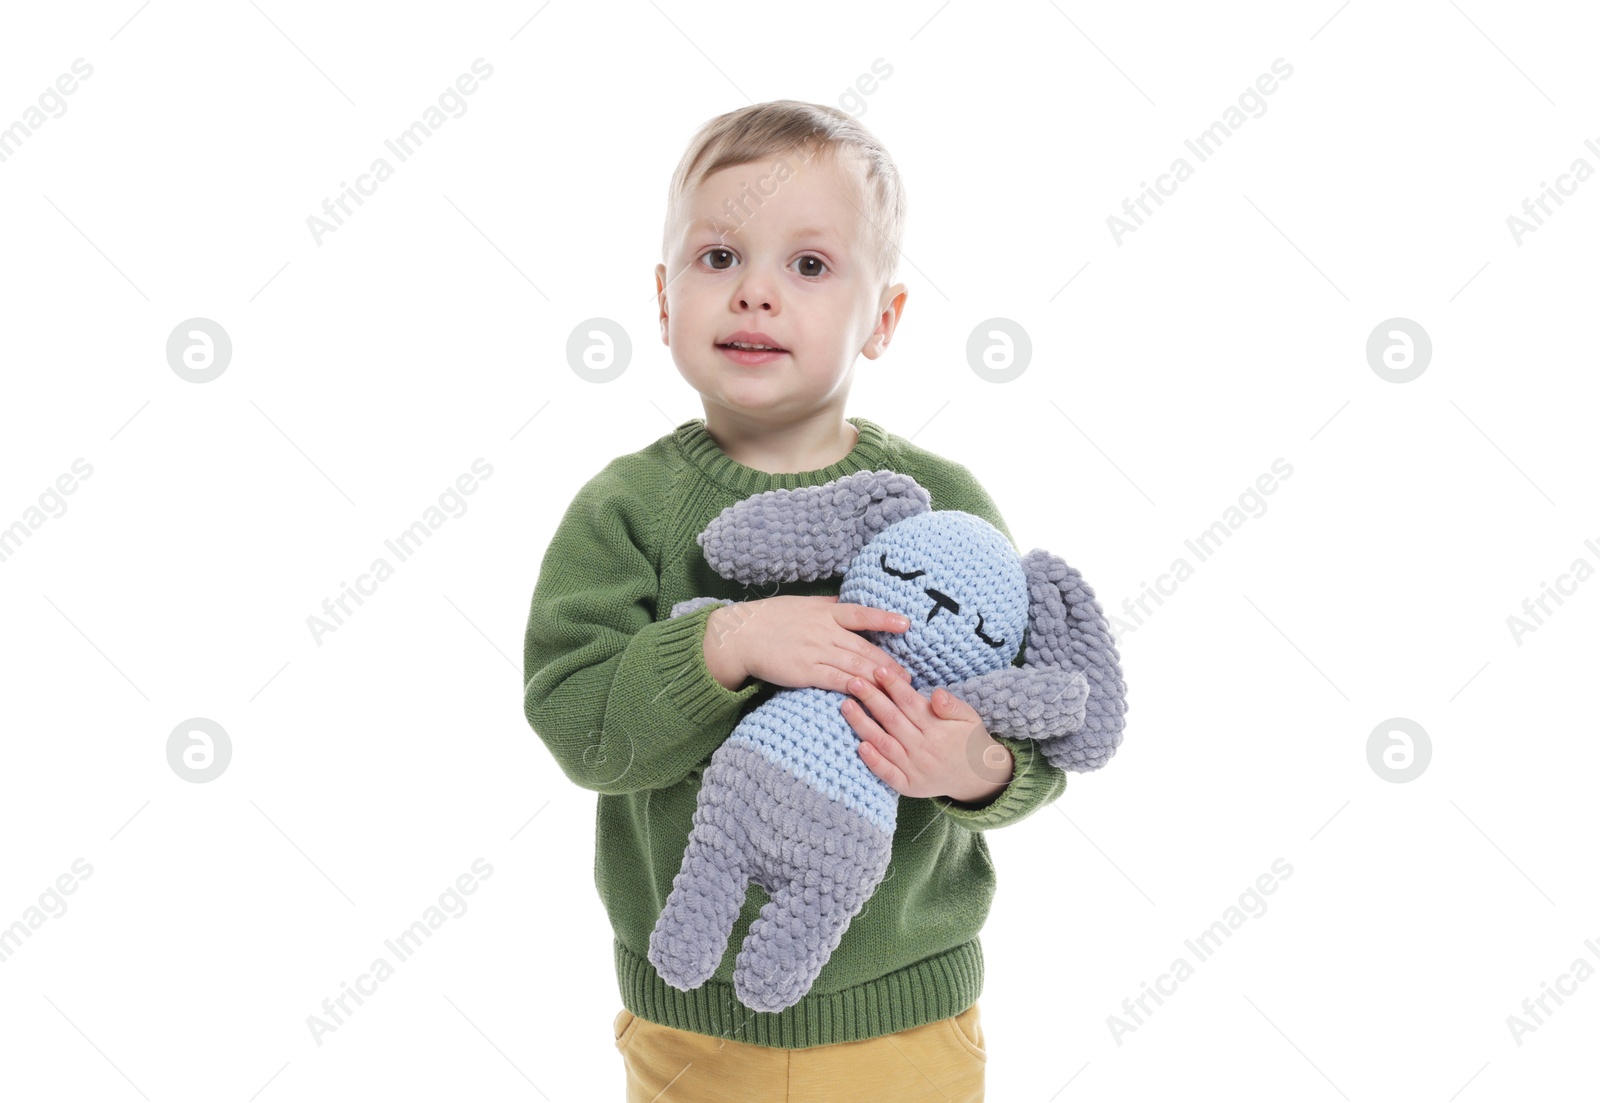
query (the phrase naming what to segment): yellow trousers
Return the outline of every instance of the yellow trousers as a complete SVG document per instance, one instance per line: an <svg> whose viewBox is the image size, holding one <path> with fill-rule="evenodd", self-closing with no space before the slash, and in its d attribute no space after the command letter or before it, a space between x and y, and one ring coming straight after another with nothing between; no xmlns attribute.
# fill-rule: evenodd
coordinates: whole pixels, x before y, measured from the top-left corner
<svg viewBox="0 0 1600 1103"><path fill-rule="evenodd" d="M614 1020L615 1044L626 1066L626 1103L983 1103L986 1053L977 1002L956 1016L867 1040L793 1049L763 1046L666 1027L622 1010Z"/></svg>

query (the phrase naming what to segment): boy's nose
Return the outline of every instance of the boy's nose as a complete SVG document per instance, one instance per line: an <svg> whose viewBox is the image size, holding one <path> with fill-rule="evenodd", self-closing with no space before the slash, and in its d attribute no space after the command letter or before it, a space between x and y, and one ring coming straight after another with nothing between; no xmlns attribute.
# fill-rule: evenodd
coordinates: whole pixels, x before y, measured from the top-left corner
<svg viewBox="0 0 1600 1103"><path fill-rule="evenodd" d="M761 270L754 264L748 266L743 275L731 289L735 294L735 300L740 310L758 309L769 312L776 310L776 299L778 288L771 273Z"/></svg>

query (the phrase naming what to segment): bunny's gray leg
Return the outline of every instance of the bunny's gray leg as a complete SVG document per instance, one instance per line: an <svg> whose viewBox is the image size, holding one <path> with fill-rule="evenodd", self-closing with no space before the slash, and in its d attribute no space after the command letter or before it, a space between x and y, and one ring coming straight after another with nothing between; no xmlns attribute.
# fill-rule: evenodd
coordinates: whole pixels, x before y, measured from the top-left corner
<svg viewBox="0 0 1600 1103"><path fill-rule="evenodd" d="M765 836L779 843L773 853L765 853L753 876L772 896L750 927L734 969L735 992L742 1003L756 1011L779 1011L795 1003L808 992L853 919L882 881L891 856L893 830L874 823L841 801L832 800L778 764L758 753L749 752L742 768L761 779L761 788L776 800L749 810L769 822Z"/></svg>
<svg viewBox="0 0 1600 1103"><path fill-rule="evenodd" d="M684 992L700 986L714 973L727 949L729 937L745 899L756 852L741 811L752 799L749 779L741 775L742 766L728 762L733 748L725 744L714 753L703 777L686 850L670 894L650 938L647 957L665 981Z"/></svg>

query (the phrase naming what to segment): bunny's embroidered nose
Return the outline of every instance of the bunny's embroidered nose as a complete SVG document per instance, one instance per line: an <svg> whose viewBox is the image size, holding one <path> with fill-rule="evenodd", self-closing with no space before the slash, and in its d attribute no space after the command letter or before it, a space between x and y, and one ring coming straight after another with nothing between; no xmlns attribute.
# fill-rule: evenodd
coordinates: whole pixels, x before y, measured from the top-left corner
<svg viewBox="0 0 1600 1103"><path fill-rule="evenodd" d="M929 588L924 592L934 599L935 604L930 610L927 620L931 621L941 607L949 608L952 613L959 613L960 607L958 602L936 589Z"/></svg>

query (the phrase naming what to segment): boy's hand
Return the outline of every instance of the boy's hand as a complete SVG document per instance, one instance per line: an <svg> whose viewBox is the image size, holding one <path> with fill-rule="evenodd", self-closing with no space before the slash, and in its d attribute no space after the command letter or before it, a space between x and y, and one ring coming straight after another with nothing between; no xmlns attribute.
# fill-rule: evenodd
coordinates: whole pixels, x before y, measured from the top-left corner
<svg viewBox="0 0 1600 1103"><path fill-rule="evenodd" d="M844 692L851 677L873 678L875 668L885 666L908 685L910 676L889 653L856 633L860 631L904 632L910 623L898 614L858 604L840 603L837 596L782 595L720 607L709 614L704 645L708 669L720 684L735 690L751 675L784 688L813 687Z"/></svg>
<svg viewBox="0 0 1600 1103"><path fill-rule="evenodd" d="M996 795L1011 781L1015 763L1008 749L990 736L975 709L941 687L934 690L931 701L903 679L876 674L870 679L851 678L845 691L853 696L842 703L841 711L861 738L857 751L873 773L905 797L947 796L963 803L984 803Z"/></svg>

